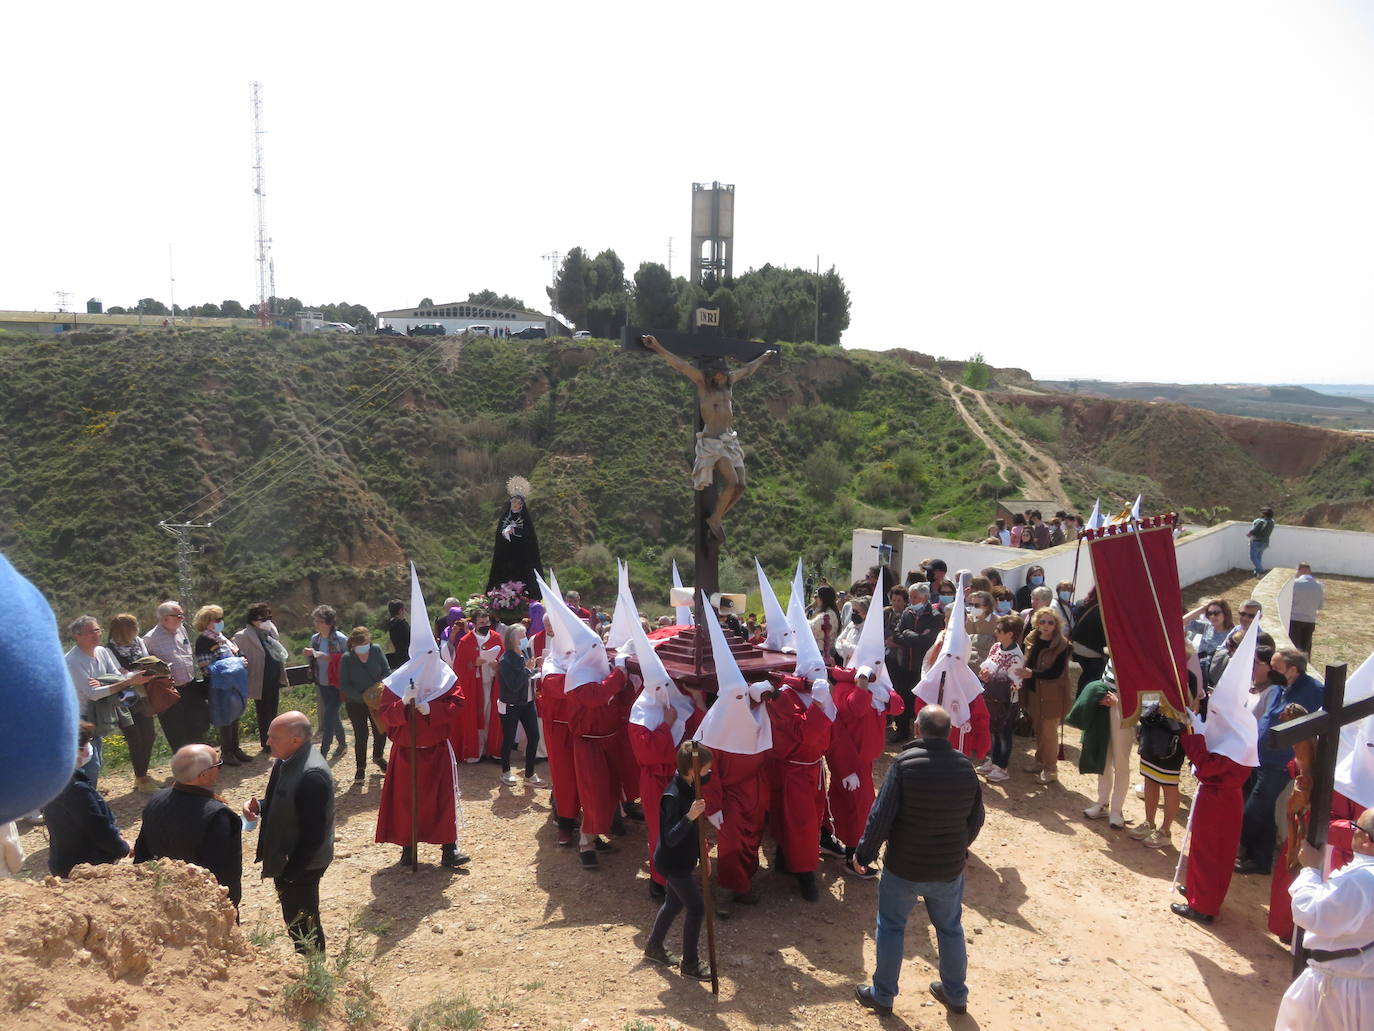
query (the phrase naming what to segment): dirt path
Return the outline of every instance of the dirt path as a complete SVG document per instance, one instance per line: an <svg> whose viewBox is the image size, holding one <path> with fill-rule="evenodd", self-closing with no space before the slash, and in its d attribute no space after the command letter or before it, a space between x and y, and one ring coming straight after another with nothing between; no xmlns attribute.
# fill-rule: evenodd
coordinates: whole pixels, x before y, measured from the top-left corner
<svg viewBox="0 0 1374 1031"><path fill-rule="evenodd" d="M940 376L941 381L956 411L968 427L988 448L997 464L999 475L1009 483L1014 477L1021 481L1026 496L1049 498L1067 508L1072 506L1062 488L1062 468L1057 461L1028 443L1022 442L1025 453L1040 460L1050 472L1048 477L1036 472L1025 461L1013 459L993 436L984 429L980 419L971 414L964 403L963 395L952 381ZM981 408L985 419L998 427L1011 439L1021 439L1017 431L1005 425L992 410L979 391L966 388Z"/></svg>
<svg viewBox="0 0 1374 1031"><path fill-rule="evenodd" d="M461 767L471 872L451 873L437 867L438 846L424 847L418 875L394 866L398 849L372 843L379 777L352 788L350 758L335 765L339 775L337 856L322 884L324 918L333 953L351 925L371 984L402 1021L424 1003L461 995L485 1015L484 1028L557 1029L794 1029L877 1028L877 1022L852 1001L852 987L871 971L877 885L843 877L833 862L823 864L821 902L802 903L790 878L764 870L757 880L764 901L719 924L723 978L718 1001L703 986L643 964L639 957L655 908L647 896L643 824L634 824L598 873L581 871L573 853L556 845L547 791L502 788L494 763ZM964 925L970 954L971 1012L950 1020L926 993L935 957L932 933L918 908L910 926L895 1028L1018 1029L1053 1022L1059 1031L1268 1027L1287 981L1288 956L1264 931L1268 881L1237 877L1218 923L1208 929L1178 920L1167 911L1176 852L1155 852L1080 814L1093 797L1095 780L1065 763L1060 784L1040 788L1020 769L1030 753L1020 738L1011 783L985 790L988 821L970 856ZM281 918L270 886L255 877L252 835L245 835L244 931L277 931ZM144 799L132 793L129 775L115 772L100 781L131 841ZM261 758L242 770L225 769L220 791L233 803L265 789L267 761ZM31 871L44 869L45 832L22 825ZM1077 760L1077 733L1066 733L1067 755ZM1132 794L1126 816L1139 820L1142 803Z"/></svg>

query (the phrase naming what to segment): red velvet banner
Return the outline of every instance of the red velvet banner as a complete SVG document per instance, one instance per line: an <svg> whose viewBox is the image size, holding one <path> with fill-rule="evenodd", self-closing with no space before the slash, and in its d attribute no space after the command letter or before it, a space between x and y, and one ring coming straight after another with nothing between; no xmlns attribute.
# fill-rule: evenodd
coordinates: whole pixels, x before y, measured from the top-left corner
<svg viewBox="0 0 1374 1031"><path fill-rule="evenodd" d="M1092 559L1102 616L1121 700L1123 721L1134 723L1142 700L1158 699L1166 715L1182 719L1187 673L1180 586L1172 531L1176 515L1147 518L1135 525L1116 524L1083 534Z"/></svg>

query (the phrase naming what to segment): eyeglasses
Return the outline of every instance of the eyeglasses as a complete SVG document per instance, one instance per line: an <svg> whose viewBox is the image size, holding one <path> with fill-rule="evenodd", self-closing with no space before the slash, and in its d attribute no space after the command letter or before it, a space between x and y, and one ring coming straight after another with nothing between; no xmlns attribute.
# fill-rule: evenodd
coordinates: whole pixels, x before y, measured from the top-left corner
<svg viewBox="0 0 1374 1031"><path fill-rule="evenodd" d="M1057 620L1050 618L1046 618L1042 619L1038 619L1035 623L1038 625L1052 626L1057 625Z"/></svg>
<svg viewBox="0 0 1374 1031"><path fill-rule="evenodd" d="M1206 616L1219 616L1223 615L1222 611L1218 609L1210 609L1206 611Z"/></svg>
<svg viewBox="0 0 1374 1031"><path fill-rule="evenodd" d="M1252 620L1256 617L1257 613L1248 611L1241 611L1239 614L1239 618L1243 620Z"/></svg>

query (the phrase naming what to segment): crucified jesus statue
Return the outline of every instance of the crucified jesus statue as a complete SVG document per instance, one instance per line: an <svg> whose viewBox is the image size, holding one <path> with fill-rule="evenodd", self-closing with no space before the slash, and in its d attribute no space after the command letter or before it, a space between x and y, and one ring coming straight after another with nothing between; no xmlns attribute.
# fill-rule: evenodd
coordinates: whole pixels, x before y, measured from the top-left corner
<svg viewBox="0 0 1374 1031"><path fill-rule="evenodd" d="M746 486L744 456L732 424L733 415L732 398L734 385L754 373L774 352L768 351L732 373L723 358L710 358L699 369L668 351L653 335L642 336L643 345L663 359L670 366L693 382L697 391L702 428L696 435L693 486L698 491L707 489L718 474L720 490L715 508L705 522L716 540L724 541L723 518L742 497Z"/></svg>

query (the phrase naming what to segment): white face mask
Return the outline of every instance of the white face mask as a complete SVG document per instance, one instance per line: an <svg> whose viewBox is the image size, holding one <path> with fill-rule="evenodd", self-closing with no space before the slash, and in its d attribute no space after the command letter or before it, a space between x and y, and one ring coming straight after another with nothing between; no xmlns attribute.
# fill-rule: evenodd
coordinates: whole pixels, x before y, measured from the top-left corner
<svg viewBox="0 0 1374 1031"><path fill-rule="evenodd" d="M77 769L83 767L90 762L93 757L93 746L89 743L79 746L77 765Z"/></svg>
<svg viewBox="0 0 1374 1031"><path fill-rule="evenodd" d="M354 647L355 653L360 660L366 660L370 651L370 644L365 644Z"/></svg>

